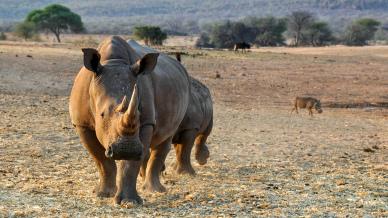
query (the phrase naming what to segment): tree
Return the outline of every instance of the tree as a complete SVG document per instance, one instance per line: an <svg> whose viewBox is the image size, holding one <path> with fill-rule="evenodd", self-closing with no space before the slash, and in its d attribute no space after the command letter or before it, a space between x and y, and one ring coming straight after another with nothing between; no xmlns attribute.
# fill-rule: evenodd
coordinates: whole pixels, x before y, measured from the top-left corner
<svg viewBox="0 0 388 218"><path fill-rule="evenodd" d="M368 18L364 18L355 21L347 27L347 29L345 33L345 37L344 41L346 45L359 46L366 45L368 40L369 40L373 39L375 34L378 29L380 22L376 20Z"/></svg>
<svg viewBox="0 0 388 218"><path fill-rule="evenodd" d="M309 26L307 30L306 30L301 34L305 37L303 37L304 43L309 44L313 46L321 46L329 44L333 41L334 37L333 38L332 32L326 22L314 22Z"/></svg>
<svg viewBox="0 0 388 218"><path fill-rule="evenodd" d="M138 38L144 41L146 45L152 44L150 45L162 45L164 40L168 39L167 38L167 34L161 30L161 28L157 26L137 26L139 27L135 27L134 30L133 34Z"/></svg>
<svg viewBox="0 0 388 218"><path fill-rule="evenodd" d="M210 43L210 39L207 33L203 32L205 33L201 33L200 37L197 40L195 46L201 48L201 47L210 48L215 47Z"/></svg>
<svg viewBox="0 0 388 218"><path fill-rule="evenodd" d="M7 37L4 32L0 32L0 40L6 40L7 38Z"/></svg>
<svg viewBox="0 0 388 218"><path fill-rule="evenodd" d="M280 19L272 17L257 18L255 17L249 17L244 19L244 23L253 31L254 38L253 43L259 46L275 46L284 44L284 39L283 34L286 30L286 19Z"/></svg>
<svg viewBox="0 0 388 218"><path fill-rule="evenodd" d="M226 23L218 23L214 24L209 35L210 38L210 42L214 47L219 48L232 48L235 42L235 40L231 30L232 28L232 22L228 21L224 22Z"/></svg>
<svg viewBox="0 0 388 218"><path fill-rule="evenodd" d="M299 46L301 43L303 39L303 31L304 31L309 28L311 24L315 21L315 17L310 12L302 11L296 11L287 17L287 21L288 33L293 39L293 42L295 46Z"/></svg>
<svg viewBox="0 0 388 218"><path fill-rule="evenodd" d="M16 35L25 39L26 40L33 37L36 33L36 28L34 23L30 22L23 22L18 24L17 24L14 31Z"/></svg>
<svg viewBox="0 0 388 218"><path fill-rule="evenodd" d="M78 14L74 13L68 8L64 6L57 4L53 4L48 6L43 9L34 10L29 13L26 18L24 22L30 22L34 23L39 30L46 30L50 31L55 35L58 42L60 42L60 34L65 31L69 31L77 33L83 31L84 27L81 18Z"/></svg>

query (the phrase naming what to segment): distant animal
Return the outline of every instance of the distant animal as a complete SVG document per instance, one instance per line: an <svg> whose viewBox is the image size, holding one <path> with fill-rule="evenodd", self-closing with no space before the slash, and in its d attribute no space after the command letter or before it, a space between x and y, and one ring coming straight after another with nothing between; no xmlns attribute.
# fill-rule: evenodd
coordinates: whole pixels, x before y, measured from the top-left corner
<svg viewBox="0 0 388 218"><path fill-rule="evenodd" d="M89 48L82 49L84 56L83 65L76 78L71 92L69 108L71 120L77 131L82 143L94 159L98 168L100 181L96 189L97 196L104 197L113 197L116 204L131 202L141 204L142 200L136 189L137 178L140 170L144 176L143 188L149 191L164 192L165 188L160 181L159 175L172 143L172 139L185 116L190 99L190 79L184 67L174 59L164 54L159 54L154 50L140 45L132 40L127 42L118 36L112 36L102 41L97 49Z"/></svg>
<svg viewBox="0 0 388 218"><path fill-rule="evenodd" d="M318 113L322 113L323 111L321 107L321 105L320 100L310 97L296 97L294 100L294 106L291 112L291 113L295 110L298 115L298 108L305 108L309 111L309 115L312 116L313 116L313 107Z"/></svg>
<svg viewBox="0 0 388 218"><path fill-rule="evenodd" d="M181 53L179 52L177 52L176 51L175 56L177 60L177 61L181 62Z"/></svg>
<svg viewBox="0 0 388 218"><path fill-rule="evenodd" d="M243 50L242 51L242 52L246 52L246 49L250 49L251 48L250 44L249 44L245 42L241 42L239 43L235 43L234 47L234 51L237 52L238 52L239 49Z"/></svg>
<svg viewBox="0 0 388 218"><path fill-rule="evenodd" d="M206 141L212 130L213 122L213 105L211 95L209 89L202 83L194 78L191 78L191 92L189 105L184 118L172 140L175 149L177 161L174 167L177 174L187 174L194 175L195 171L191 164L190 157L193 146L195 143L195 158L200 165L206 164L209 153L208 146L206 145Z"/></svg>

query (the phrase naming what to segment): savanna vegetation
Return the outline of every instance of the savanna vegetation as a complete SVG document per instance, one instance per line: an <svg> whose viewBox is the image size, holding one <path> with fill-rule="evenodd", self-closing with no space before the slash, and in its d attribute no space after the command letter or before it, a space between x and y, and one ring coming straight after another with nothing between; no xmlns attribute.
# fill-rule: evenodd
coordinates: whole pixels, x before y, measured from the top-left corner
<svg viewBox="0 0 388 218"><path fill-rule="evenodd" d="M208 24L203 27L201 35L196 44L199 47L224 48L232 48L235 43L246 42L258 46L276 46L288 44L292 46L322 46L334 44L359 45L367 45L369 41L374 39L375 32L379 30L380 22L371 18L364 18L353 21L347 28L345 32L337 32L337 36L335 36L329 23L318 19L314 14L306 11L296 11L284 18L266 17L262 18L254 17L248 17L238 21L227 21ZM383 28L381 31L385 31Z"/></svg>
<svg viewBox="0 0 388 218"><path fill-rule="evenodd" d="M366 45L375 40L382 41L387 41L386 25L382 25L381 21L371 18L364 18L349 21L346 28L341 31L336 31L333 24L322 19L316 14L309 11L300 10L302 11L295 11L283 17L267 16L263 17L255 16L248 16L239 20L228 20L204 23L200 26L198 21L174 18L159 26L155 25L138 25L130 28L130 33L139 39L144 41L147 45L162 45L163 41L167 39L167 35L200 35L196 43L196 47L221 48L232 48L235 43L245 42L258 47L263 46L279 46L283 45L300 46L322 46L336 44L344 44L354 46ZM53 4L40 9L35 9L29 12L25 18L24 22L14 25L13 29L16 35L26 40L35 36L38 32L53 33L59 43L61 33L68 33L72 32L77 33L87 30L84 25L80 16L63 5ZM1 27L0 31L4 31L8 27ZM118 34L122 31L118 30L113 34ZM378 37L375 38L376 31Z"/></svg>
<svg viewBox="0 0 388 218"><path fill-rule="evenodd" d="M17 24L15 30L16 34L26 39L30 38L38 31L43 31L50 32L54 34L58 42L61 42L60 37L61 33L68 32L73 32L78 33L83 31L84 27L80 16L72 11L68 8L64 6L57 4L53 4L41 9L36 9L29 12L24 22Z"/></svg>
<svg viewBox="0 0 388 218"><path fill-rule="evenodd" d="M312 12L326 22L332 24L334 30L340 30L346 26L349 21L362 17L369 17L380 20L384 24L388 19L388 15L386 11L388 8L388 2L384 0L294 0L290 1L280 0L242 0L238 1L232 0L203 0L200 5L197 0L184 0L180 1L172 0L157 1L153 0L133 1L119 0L115 0L114 4L110 1L89 0L91 1L68 0L60 2L65 6L72 9L72 11L82 16L85 26L90 33L123 34L130 34L132 27L140 24L145 25L156 25L164 29L182 33L182 31L187 32L186 27L188 23L193 24L198 23L189 30L194 30L198 35L199 29L195 27L203 24L216 21L221 21L226 18L236 20L246 16L253 16L264 17L269 16L282 17L286 16L292 11L304 10ZM6 25L13 22L18 22L24 19L26 15L31 11L38 8L42 8L55 1L3 0L0 5L0 25ZM170 28L178 23L179 28Z"/></svg>

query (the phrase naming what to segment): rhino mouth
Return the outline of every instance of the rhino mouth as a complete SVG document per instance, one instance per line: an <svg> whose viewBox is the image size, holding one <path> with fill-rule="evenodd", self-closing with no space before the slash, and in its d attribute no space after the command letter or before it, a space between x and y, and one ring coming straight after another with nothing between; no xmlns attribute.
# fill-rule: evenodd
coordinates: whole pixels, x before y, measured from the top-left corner
<svg viewBox="0 0 388 218"><path fill-rule="evenodd" d="M111 159L118 160L137 160L137 161L141 160L143 152L143 146L139 140L120 140L120 142L116 143L114 143L106 149L105 154L106 157Z"/></svg>

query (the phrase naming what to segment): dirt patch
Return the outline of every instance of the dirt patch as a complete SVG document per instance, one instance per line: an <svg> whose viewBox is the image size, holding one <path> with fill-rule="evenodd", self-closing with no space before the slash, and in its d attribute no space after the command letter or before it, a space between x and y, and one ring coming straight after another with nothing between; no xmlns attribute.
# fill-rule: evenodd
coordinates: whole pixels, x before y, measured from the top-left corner
<svg viewBox="0 0 388 218"><path fill-rule="evenodd" d="M351 103L345 103L335 102L333 103L325 102L324 106L330 108L368 108L388 108L388 102L372 102L374 103L369 102Z"/></svg>

